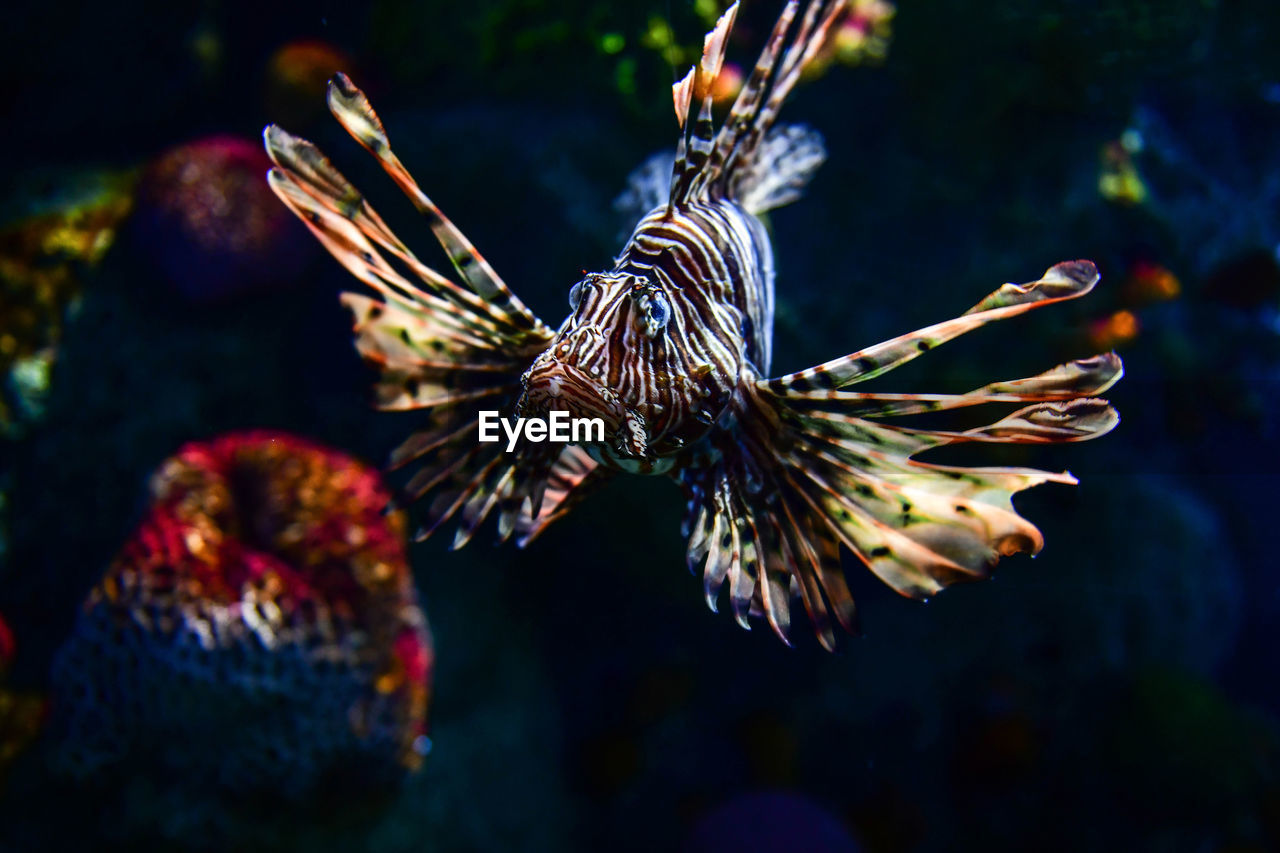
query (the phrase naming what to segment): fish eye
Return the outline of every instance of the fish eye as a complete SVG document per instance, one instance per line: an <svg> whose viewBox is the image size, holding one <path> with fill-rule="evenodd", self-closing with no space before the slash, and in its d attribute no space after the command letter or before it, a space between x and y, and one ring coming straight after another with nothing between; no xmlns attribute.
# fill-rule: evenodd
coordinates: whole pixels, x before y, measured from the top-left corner
<svg viewBox="0 0 1280 853"><path fill-rule="evenodd" d="M648 310L649 316L653 324L660 328L666 325L670 317L670 305L666 297L659 291L654 291L651 295Z"/></svg>
<svg viewBox="0 0 1280 853"><path fill-rule="evenodd" d="M572 286L568 295L568 300L571 310L577 310L582 298L582 290L583 282L580 281Z"/></svg>
<svg viewBox="0 0 1280 853"><path fill-rule="evenodd" d="M653 338L659 335L668 323L671 313L670 303L662 291L656 288L649 288L642 290L634 291L639 310L637 317L642 330L648 337Z"/></svg>

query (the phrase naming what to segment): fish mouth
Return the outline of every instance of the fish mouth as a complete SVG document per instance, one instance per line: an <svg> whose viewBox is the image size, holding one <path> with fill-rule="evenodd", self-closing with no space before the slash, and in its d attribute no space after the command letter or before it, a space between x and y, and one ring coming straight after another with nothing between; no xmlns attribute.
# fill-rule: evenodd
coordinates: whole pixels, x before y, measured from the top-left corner
<svg viewBox="0 0 1280 853"><path fill-rule="evenodd" d="M614 434L627 418L628 412L615 393L574 366L551 358L530 368L523 377L524 390L517 404L517 413L524 417L540 417L552 411L564 411L574 418L600 418L605 422L606 434Z"/></svg>

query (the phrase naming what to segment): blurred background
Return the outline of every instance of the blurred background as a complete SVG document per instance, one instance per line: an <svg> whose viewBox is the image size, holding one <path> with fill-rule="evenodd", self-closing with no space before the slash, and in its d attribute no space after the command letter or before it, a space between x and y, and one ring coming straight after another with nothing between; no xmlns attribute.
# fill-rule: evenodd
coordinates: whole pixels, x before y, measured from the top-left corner
<svg viewBox="0 0 1280 853"><path fill-rule="evenodd" d="M963 312L1004 281L1032 281L1058 260L1092 258L1104 277L1091 296L973 334L896 371L884 390L960 391L1115 348L1128 374L1109 395L1124 418L1115 433L1091 444L981 454L971 460L1073 471L1079 487L1043 486L1017 500L1048 541L1038 558L1008 558L989 582L950 589L926 605L901 598L848 560L864 634L827 655L796 620L794 649L709 612L684 564L680 491L661 478L620 477L525 551L478 542L455 554L441 540L399 549L403 520L382 520L376 470L419 418L377 412L337 293L358 287L266 190L259 132L270 121L317 142L424 260L447 265L412 208L323 109L324 80L343 69L371 96L406 167L535 311L554 325L581 270L607 269L627 227L611 207L632 168L676 139L669 90L721 8L709 1L518 0L172 4L127 0L111 4L20 3L6 11L7 48L0 57L0 381L0 849L349 850L1062 850L1259 851L1280 849L1280 588L1273 539L1280 476L1280 5L1254 0L945 0L857 5L861 19L783 113L824 133L830 158L801 202L771 214L779 272L774 373L799 369ZM244 638L283 618L297 643L340 650L323 671L289 656L289 645L172 644L174 612L240 613L227 636ZM757 0L742 8L729 59L748 69L782 3ZM244 557L320 520L328 532L260 565ZM258 616L224 605L248 576ZM269 497L301 481L307 500L281 510Z"/></svg>

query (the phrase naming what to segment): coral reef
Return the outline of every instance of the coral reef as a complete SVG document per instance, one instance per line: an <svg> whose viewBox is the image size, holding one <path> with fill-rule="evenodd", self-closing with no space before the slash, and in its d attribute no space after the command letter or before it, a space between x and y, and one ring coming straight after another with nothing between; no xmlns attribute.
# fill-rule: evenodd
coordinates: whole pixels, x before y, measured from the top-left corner
<svg viewBox="0 0 1280 853"><path fill-rule="evenodd" d="M76 776L93 776L120 761L155 765L236 793L259 791L296 799L338 786L362 794L397 781L405 769L417 768L428 745L424 729L433 663L431 640L405 562L403 516L382 514L389 497L376 473L344 455L283 433L246 432L185 446L152 477L150 511L95 588L55 666L57 761Z"/></svg>
<svg viewBox="0 0 1280 853"><path fill-rule="evenodd" d="M132 209L134 175L127 172L60 173L47 179L54 189L25 188L16 195L22 201L0 228L0 378L5 386L0 395L0 435L11 437L20 433L24 425L40 419L67 317L81 294L83 270L97 265L113 243L120 224Z"/></svg>

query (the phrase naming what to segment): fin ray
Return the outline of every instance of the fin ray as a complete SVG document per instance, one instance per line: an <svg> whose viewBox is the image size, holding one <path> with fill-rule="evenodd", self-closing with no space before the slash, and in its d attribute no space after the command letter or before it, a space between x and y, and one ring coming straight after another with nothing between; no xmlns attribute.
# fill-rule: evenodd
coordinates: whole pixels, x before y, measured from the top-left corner
<svg viewBox="0 0 1280 853"><path fill-rule="evenodd" d="M543 494L553 461L533 453L517 459L476 440L480 407L509 410L520 392L520 376L549 343L554 333L524 306L455 225L425 195L390 148L385 129L364 94L341 74L330 83L328 98L332 112L345 129L378 160L383 169L424 215L459 277L461 284L426 265L390 230L364 197L313 144L272 125L264 133L264 144L275 166L267 175L272 189L350 273L370 287L375 295L344 293L341 301L353 313L357 350L380 374L375 389L377 406L387 410L424 410L428 421L391 454L391 468L417 463L418 468L401 491L401 503L430 496L422 539L453 518L459 519L453 545L460 548L497 509L500 539L513 533L524 496ZM551 520L543 516L538 530Z"/></svg>
<svg viewBox="0 0 1280 853"><path fill-rule="evenodd" d="M776 393L817 389L832 390L875 378L954 338L992 322L1016 316L1030 310L1085 295L1092 290L1098 279L1096 267L1087 260L1061 263L1049 269L1039 280L1022 285L1006 284L961 316L899 337L811 368L769 380L771 390Z"/></svg>
<svg viewBox="0 0 1280 853"><path fill-rule="evenodd" d="M409 198L424 216L458 273L477 294L513 316L524 327L531 330L539 329L543 325L514 294L465 236L424 193L391 149L383 124L365 95L345 74L339 73L329 82L327 98L331 112L348 133L368 151L376 157L386 173Z"/></svg>
<svg viewBox="0 0 1280 853"><path fill-rule="evenodd" d="M967 468L919 461L915 456L941 446L966 443L1055 443L1086 440L1107 433L1119 423L1114 408L1098 397L1123 375L1123 365L1114 352L1069 362L1029 378L990 383L966 394L873 394L836 390L841 386L883 373L941 342L992 321L1084 294L1097 281L1096 270L1085 261L1053 266L1041 279L1026 285L1004 285L963 316L813 369L777 379L748 380L733 404L737 435L716 445L718 462L678 474L688 496L689 562L702 566L709 599L727 581L739 618L747 588L752 592L749 614L764 618L785 641L786 609L779 592L784 577L803 603L821 645L834 648L833 622L851 634L857 630L857 609L841 569L840 548L847 548L875 575L902 595L925 599L954 583L985 578L1003 556L1040 551L1045 541L1035 525L1015 511L1013 495L1044 482L1074 484L1071 475L1024 468ZM985 426L961 430L924 429L885 422L889 417L1002 402L1023 406ZM757 552L757 571L748 574L738 557L748 537Z"/></svg>

